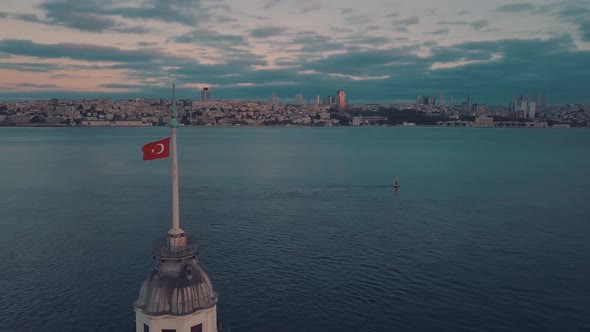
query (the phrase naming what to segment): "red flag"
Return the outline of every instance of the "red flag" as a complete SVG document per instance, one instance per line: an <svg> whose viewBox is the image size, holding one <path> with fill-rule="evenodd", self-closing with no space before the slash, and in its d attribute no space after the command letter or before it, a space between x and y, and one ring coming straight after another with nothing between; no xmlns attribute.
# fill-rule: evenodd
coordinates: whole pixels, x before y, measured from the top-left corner
<svg viewBox="0 0 590 332"><path fill-rule="evenodd" d="M143 157L144 161L157 159L166 158L170 157L170 147L169 149L170 137L164 139L146 144L142 147Z"/></svg>

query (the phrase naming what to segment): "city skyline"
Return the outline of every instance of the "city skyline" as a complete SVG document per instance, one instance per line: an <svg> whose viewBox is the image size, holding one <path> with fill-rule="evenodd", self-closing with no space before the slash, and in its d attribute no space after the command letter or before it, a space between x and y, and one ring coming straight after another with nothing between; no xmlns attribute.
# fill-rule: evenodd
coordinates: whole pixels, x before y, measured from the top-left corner
<svg viewBox="0 0 590 332"><path fill-rule="evenodd" d="M374 102L378 103L403 102L413 103L418 95L444 96L458 102L470 95L480 103L506 106L513 96L519 94L544 94L548 104L589 103L590 99L585 90L590 83L587 67L590 62L590 2L585 0L512 2L499 0L476 4L465 0L448 0L443 6L438 2L422 0L390 2L378 0L364 1L362 7L351 1L319 0L292 1L282 0L251 1L239 3L220 0L120 1L32 0L6 0L0 8L0 100L47 98L166 98L170 81L177 81L179 98L199 99L202 88L209 87L214 93L214 99L238 99L267 100L273 92L279 97L329 95L340 89L345 90L351 103Z"/></svg>

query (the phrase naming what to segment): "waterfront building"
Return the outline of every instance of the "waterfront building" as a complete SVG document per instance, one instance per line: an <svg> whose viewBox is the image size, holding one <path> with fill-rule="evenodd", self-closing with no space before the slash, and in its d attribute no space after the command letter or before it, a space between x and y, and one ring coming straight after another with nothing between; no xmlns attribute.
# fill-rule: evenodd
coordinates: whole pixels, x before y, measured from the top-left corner
<svg viewBox="0 0 590 332"><path fill-rule="evenodd" d="M479 116L481 117L477 117L475 122L477 127L493 127L494 125L494 121L492 117Z"/></svg>

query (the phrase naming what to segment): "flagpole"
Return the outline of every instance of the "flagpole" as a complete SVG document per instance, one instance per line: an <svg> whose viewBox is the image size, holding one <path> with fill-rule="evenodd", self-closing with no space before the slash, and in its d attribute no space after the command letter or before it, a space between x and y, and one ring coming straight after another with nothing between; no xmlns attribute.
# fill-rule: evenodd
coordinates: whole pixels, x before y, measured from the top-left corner
<svg viewBox="0 0 590 332"><path fill-rule="evenodd" d="M185 234L179 225L179 190L178 171L177 148L177 129L179 126L177 115L175 92L175 84L173 81L172 110L172 114L170 122L171 132L172 156L172 205L172 229L168 232L172 239L171 245L176 246L184 245L183 241L181 241Z"/></svg>

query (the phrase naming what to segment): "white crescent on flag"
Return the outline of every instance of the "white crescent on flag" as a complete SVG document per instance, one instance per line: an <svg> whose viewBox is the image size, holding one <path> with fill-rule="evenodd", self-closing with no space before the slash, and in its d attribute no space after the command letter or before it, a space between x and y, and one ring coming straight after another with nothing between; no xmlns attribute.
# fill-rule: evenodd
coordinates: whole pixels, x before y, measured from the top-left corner
<svg viewBox="0 0 590 332"><path fill-rule="evenodd" d="M160 143L160 144L155 145L158 147L160 147L160 151L156 152L153 153L157 154L161 154L165 149L164 145Z"/></svg>

